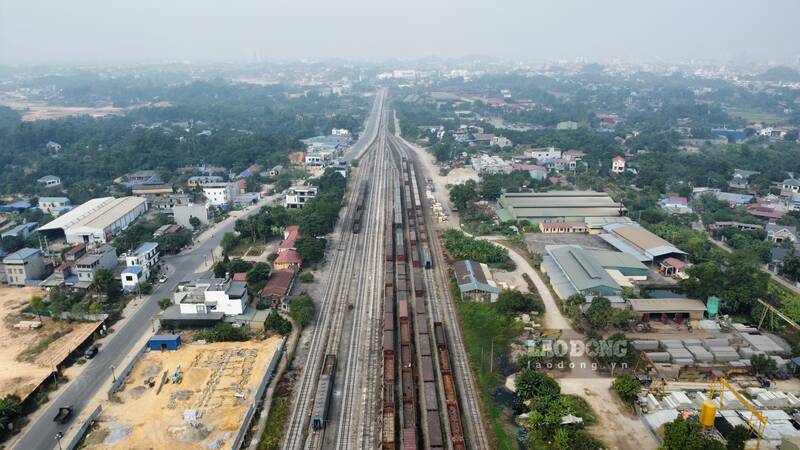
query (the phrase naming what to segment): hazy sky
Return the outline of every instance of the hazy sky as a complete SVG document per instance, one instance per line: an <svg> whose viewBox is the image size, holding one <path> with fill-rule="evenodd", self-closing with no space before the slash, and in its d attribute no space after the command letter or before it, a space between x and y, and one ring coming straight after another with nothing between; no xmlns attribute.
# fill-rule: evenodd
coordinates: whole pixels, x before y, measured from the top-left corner
<svg viewBox="0 0 800 450"><path fill-rule="evenodd" d="M520 60L553 60L580 57L602 61L618 58L637 60L711 58L721 61L770 61L796 63L800 53L800 0L485 0L390 0L47 0L0 0L0 63L158 62L167 60L218 61L249 61L258 49L263 59L291 57L372 59L411 58L427 56L456 57L477 54Z"/></svg>

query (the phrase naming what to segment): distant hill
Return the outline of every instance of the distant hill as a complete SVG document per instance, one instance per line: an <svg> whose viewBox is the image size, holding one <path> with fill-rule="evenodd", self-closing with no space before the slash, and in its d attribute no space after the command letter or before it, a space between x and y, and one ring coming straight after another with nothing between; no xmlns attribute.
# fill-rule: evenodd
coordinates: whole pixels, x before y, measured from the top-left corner
<svg viewBox="0 0 800 450"><path fill-rule="evenodd" d="M783 66L778 66L769 69L757 77L758 79L766 81L781 81L800 82L800 72L789 67Z"/></svg>

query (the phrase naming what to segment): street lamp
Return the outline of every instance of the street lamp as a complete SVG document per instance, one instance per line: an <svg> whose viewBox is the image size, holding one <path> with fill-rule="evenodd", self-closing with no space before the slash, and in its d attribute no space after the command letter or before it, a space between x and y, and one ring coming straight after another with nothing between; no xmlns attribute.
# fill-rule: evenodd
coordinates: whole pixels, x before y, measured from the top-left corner
<svg viewBox="0 0 800 450"><path fill-rule="evenodd" d="M111 364L110 368L112 375L112 381L115 382L116 382L116 377L114 371L114 366L112 365Z"/></svg>
<svg viewBox="0 0 800 450"><path fill-rule="evenodd" d="M62 432L58 432L55 436L55 440L56 440L58 444L59 450L63 450L62 446L61 445L61 439L63 438L63 434Z"/></svg>

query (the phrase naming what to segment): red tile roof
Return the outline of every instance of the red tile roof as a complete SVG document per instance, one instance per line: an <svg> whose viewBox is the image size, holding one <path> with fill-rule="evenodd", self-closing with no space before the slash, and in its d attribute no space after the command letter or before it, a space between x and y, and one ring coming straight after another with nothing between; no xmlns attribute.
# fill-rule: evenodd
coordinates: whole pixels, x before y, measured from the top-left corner
<svg viewBox="0 0 800 450"><path fill-rule="evenodd" d="M680 270L686 267L687 263L676 258L672 257L669 257L665 259L661 262L668 264L668 265Z"/></svg>
<svg viewBox="0 0 800 450"><path fill-rule="evenodd" d="M526 171L538 170L542 170L546 171L547 169L545 167L538 165L533 165L527 164L517 163L512 166L515 170Z"/></svg>
<svg viewBox="0 0 800 450"><path fill-rule="evenodd" d="M285 239L279 243L279 250L293 249L295 245L295 240L300 237L299 226L295 225L291 225L286 227L284 231Z"/></svg>
<svg viewBox="0 0 800 450"><path fill-rule="evenodd" d="M297 251L293 249L287 249L286 251L280 252L274 262L276 264L295 264L299 265L302 264L302 259Z"/></svg>
<svg viewBox="0 0 800 450"><path fill-rule="evenodd" d="M246 281L246 273L244 272L238 272L233 275L233 281Z"/></svg>
<svg viewBox="0 0 800 450"><path fill-rule="evenodd" d="M274 270L264 287L260 292L261 296L272 295L283 296L287 295L293 281L296 271L293 269Z"/></svg>

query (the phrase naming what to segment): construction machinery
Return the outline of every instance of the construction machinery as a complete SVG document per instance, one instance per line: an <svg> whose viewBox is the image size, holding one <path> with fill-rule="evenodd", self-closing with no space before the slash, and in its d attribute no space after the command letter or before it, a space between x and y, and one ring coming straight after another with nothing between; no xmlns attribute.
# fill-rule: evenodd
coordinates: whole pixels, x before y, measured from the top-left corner
<svg viewBox="0 0 800 450"><path fill-rule="evenodd" d="M760 299L756 299L758 303L764 307L764 310L759 321L757 328L760 330L766 317L769 312L770 314L770 323L772 323L774 329L774 317L777 316L791 326L796 330L800 331L800 326L794 321L779 311L779 310L765 302Z"/></svg>
<svg viewBox="0 0 800 450"><path fill-rule="evenodd" d="M659 369L655 363L649 358L645 352L640 352L634 368L634 372L639 380L644 385L648 386L648 393L653 395L660 400L662 398L666 395L667 380L663 373ZM645 368L643 370L644 372L643 376L638 375L641 361L644 361L650 368L653 375Z"/></svg>
<svg viewBox="0 0 800 450"><path fill-rule="evenodd" d="M178 365L175 371L172 376L172 383L175 384L180 384L182 380L182 373L180 365Z"/></svg>
<svg viewBox="0 0 800 450"><path fill-rule="evenodd" d="M747 425L750 430L756 437L756 446L746 450L754 449L759 450L764 431L767 424L767 419L749 400L739 393L737 389L730 384L725 377L716 377L711 383L709 392L708 401L703 402L701 409L701 424L705 430L714 426L713 418L716 411L716 405L713 401L717 393L719 397L719 409L723 409L725 397L724 394L726 389L730 391L739 402L746 407L750 414L747 420ZM705 422L702 418L706 418Z"/></svg>

